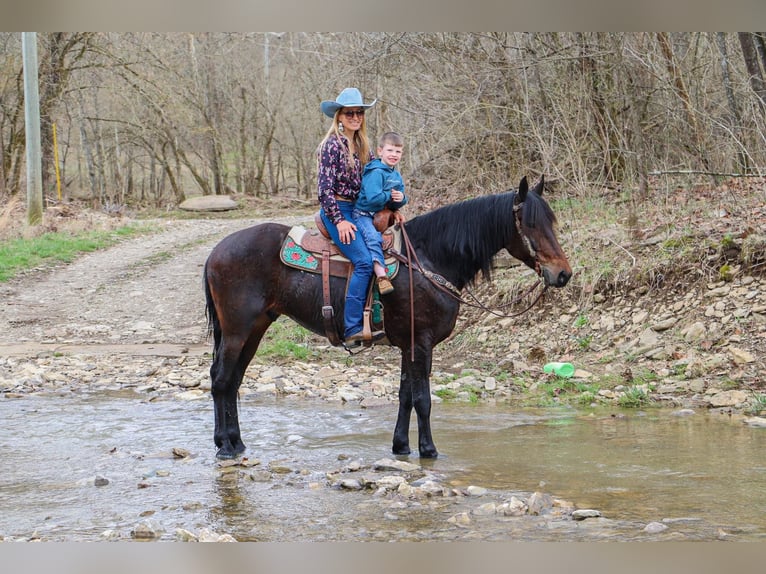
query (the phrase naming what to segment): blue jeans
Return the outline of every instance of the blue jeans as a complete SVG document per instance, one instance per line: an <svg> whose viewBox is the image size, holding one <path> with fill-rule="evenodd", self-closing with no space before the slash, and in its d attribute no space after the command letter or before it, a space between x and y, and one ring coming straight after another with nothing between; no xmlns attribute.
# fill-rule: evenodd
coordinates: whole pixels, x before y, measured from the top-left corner
<svg viewBox="0 0 766 574"><path fill-rule="evenodd" d="M353 212L353 220L362 236L372 257L373 262L378 262L381 266L385 267L384 255L382 249L382 235L377 230L374 225L373 214L370 212L354 209Z"/></svg>
<svg viewBox="0 0 766 574"><path fill-rule="evenodd" d="M348 244L341 243L336 226L329 220L323 210L320 210L322 220L333 241L344 255L354 266L353 272L348 283L344 311L344 338L361 331L363 326L363 312L368 288L373 272L372 257L361 233L357 232L354 239ZM346 220L353 222L354 220L352 215L354 204L350 202L338 202L340 210Z"/></svg>

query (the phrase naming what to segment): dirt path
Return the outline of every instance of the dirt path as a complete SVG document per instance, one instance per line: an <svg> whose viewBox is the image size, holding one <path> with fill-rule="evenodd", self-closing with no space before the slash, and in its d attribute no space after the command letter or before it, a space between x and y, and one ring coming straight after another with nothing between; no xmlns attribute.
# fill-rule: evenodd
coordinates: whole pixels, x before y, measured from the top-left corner
<svg viewBox="0 0 766 574"><path fill-rule="evenodd" d="M205 260L213 246L227 234L258 222L254 220L188 220L157 222L160 232L124 241L110 248L85 255L73 263L45 272L31 272L0 286L0 354L27 354L42 348L50 349L107 346L111 352L142 353L160 344L171 350L206 345L206 328L201 274ZM283 218L286 223L299 222L300 218Z"/></svg>

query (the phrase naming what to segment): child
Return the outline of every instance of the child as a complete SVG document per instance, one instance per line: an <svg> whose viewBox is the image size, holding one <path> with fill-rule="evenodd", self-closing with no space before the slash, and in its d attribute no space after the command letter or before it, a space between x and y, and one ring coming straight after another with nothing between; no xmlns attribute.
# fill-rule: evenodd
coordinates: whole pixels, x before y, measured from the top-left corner
<svg viewBox="0 0 766 574"><path fill-rule="evenodd" d="M404 183L401 175L395 168L403 154L403 138L396 132L387 132L380 138L377 149L378 158L367 163L363 171L361 191L357 199L353 212L354 221L372 256L374 271L380 295L387 294L395 290L387 277L382 248L382 235L374 228L373 219L375 213L387 207L395 212L396 221L404 221L403 216L396 211L408 202L404 192Z"/></svg>

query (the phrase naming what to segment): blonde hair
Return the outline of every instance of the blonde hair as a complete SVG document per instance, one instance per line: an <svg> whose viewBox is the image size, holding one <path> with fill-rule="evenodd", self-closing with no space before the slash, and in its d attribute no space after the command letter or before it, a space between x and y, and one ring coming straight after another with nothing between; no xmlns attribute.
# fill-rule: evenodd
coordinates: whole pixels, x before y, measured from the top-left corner
<svg viewBox="0 0 766 574"><path fill-rule="evenodd" d="M362 171L365 165L369 162L371 150L366 128L366 117L363 116L362 122L360 128L355 133L353 139L355 148L359 157ZM336 138L340 141L342 136L346 137L344 133L339 129L340 124L339 120L339 116L343 108L340 108L334 115L331 126L320 143L317 149L317 162L319 162L323 146L332 138ZM347 163L350 168L354 167L353 157L344 146L345 153L347 154Z"/></svg>

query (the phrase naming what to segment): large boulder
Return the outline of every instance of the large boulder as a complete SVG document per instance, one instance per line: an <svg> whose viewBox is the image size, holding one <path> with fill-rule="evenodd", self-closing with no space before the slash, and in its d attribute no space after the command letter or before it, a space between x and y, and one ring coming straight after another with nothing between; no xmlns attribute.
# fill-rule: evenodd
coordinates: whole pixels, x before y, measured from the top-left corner
<svg viewBox="0 0 766 574"><path fill-rule="evenodd" d="M179 205L179 209L190 211L225 211L237 209L240 206L231 197L224 195L207 195L203 196L192 197L186 200Z"/></svg>

